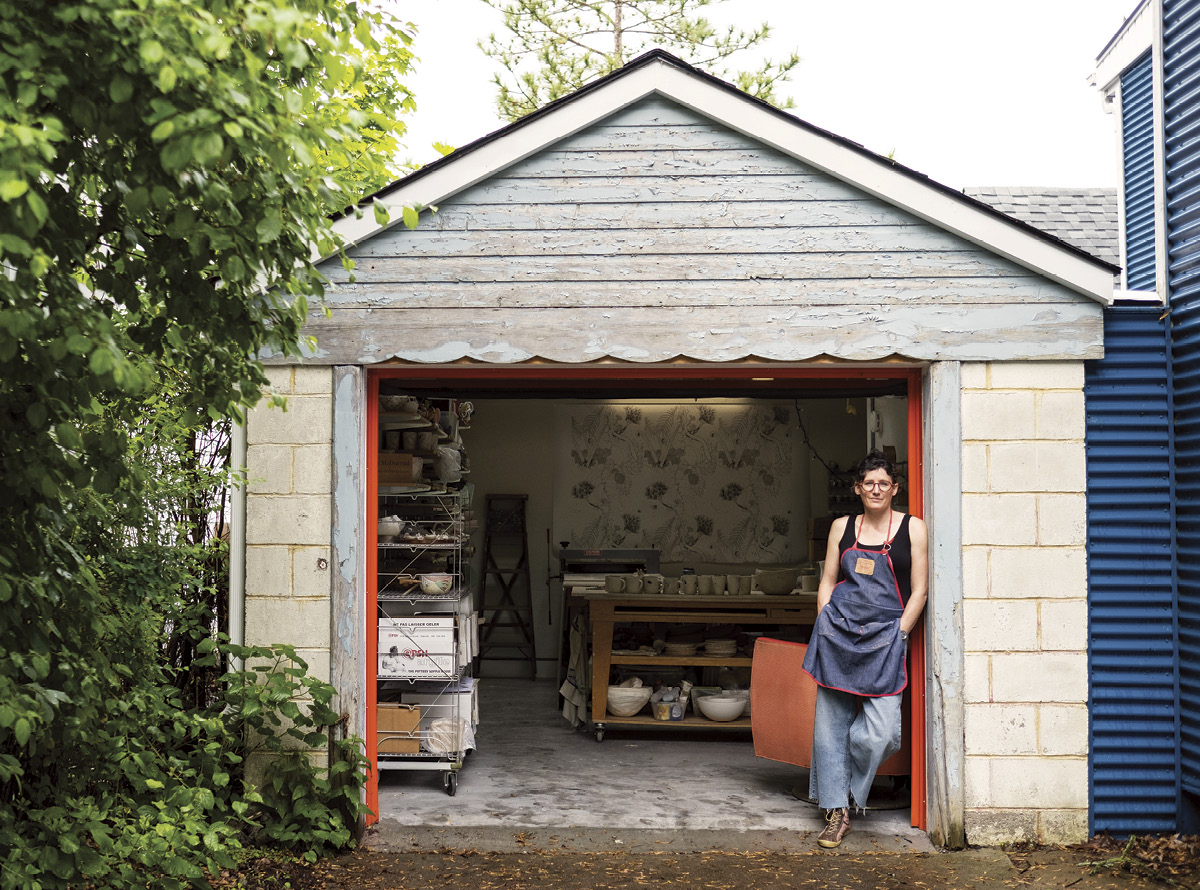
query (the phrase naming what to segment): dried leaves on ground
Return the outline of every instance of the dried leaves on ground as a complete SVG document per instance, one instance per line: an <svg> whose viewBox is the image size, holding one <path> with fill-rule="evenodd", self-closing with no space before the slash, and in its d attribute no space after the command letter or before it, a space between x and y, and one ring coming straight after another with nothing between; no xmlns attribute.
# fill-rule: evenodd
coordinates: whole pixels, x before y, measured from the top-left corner
<svg viewBox="0 0 1200 890"><path fill-rule="evenodd" d="M1020 890L1154 890L1159 887L1200 888L1200 838L1177 837L1140 839L1133 843L1102 838L1069 847L1014 846L1003 851L975 850L947 854L828 852L814 850L796 854L772 852L569 852L540 850L533 847L516 854L447 849L415 853L384 853L362 850L309 865L294 861L253 860L224 886L241 890L428 890L432 888L469 888L479 890L636 890L647 887L705 890L791 890L797 888L852 890Z"/></svg>
<svg viewBox="0 0 1200 890"><path fill-rule="evenodd" d="M1175 834L1159 836L1133 836L1127 839L1118 839L1102 835L1070 848L1088 857L1082 863L1094 873L1105 871L1128 874L1149 878L1166 885L1193 888L1200 887L1200 836Z"/></svg>

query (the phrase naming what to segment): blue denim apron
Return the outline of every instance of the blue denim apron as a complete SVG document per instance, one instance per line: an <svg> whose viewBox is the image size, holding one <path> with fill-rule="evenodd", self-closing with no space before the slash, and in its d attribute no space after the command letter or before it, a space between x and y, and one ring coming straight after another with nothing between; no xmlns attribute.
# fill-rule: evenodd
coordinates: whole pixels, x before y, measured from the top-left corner
<svg viewBox="0 0 1200 890"><path fill-rule="evenodd" d="M906 686L905 644L900 634L900 619L903 612L903 604L889 554L890 537L882 551L859 550L857 537L854 547L848 548L840 559L844 579L834 587L830 601L817 617L802 667L819 685L863 696L888 696L900 693Z"/></svg>

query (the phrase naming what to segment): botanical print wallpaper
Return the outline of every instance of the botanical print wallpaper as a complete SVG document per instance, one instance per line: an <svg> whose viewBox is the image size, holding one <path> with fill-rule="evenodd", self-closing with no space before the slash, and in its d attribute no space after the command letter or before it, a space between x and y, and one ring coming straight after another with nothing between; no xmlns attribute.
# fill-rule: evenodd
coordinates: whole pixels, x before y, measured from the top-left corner
<svg viewBox="0 0 1200 890"><path fill-rule="evenodd" d="M789 406L742 403L652 405L590 404L560 406L557 421L558 464L555 477L555 527L573 548L659 548L662 562L698 562L770 564L799 562L807 553L805 524L798 510L799 437Z"/></svg>

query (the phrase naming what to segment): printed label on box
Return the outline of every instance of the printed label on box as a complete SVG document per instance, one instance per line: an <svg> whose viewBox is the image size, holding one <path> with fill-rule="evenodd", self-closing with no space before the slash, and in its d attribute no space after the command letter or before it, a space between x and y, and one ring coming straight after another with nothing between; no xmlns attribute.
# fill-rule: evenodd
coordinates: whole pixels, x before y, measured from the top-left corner
<svg viewBox="0 0 1200 890"><path fill-rule="evenodd" d="M378 676L404 678L446 678L457 674L457 661L455 649L456 623L454 616L415 616L405 617L381 618L379 624L379 665Z"/></svg>

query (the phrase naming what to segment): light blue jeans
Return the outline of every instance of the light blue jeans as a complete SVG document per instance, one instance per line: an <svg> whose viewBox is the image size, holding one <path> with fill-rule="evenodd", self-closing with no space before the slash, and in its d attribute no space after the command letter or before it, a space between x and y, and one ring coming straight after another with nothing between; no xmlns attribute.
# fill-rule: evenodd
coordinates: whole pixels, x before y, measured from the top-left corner
<svg viewBox="0 0 1200 890"><path fill-rule="evenodd" d="M817 686L809 796L824 810L849 807L851 798L857 808L865 810L870 789L880 765L901 748L901 708L903 695L865 697Z"/></svg>

